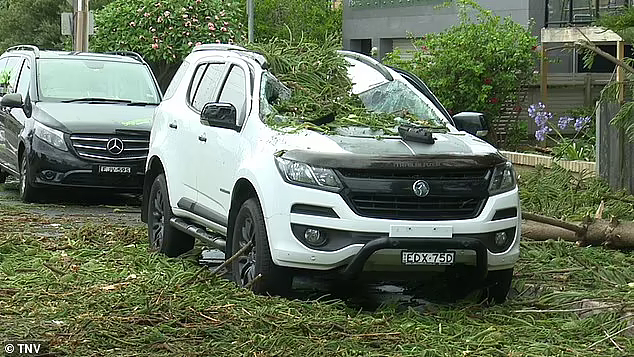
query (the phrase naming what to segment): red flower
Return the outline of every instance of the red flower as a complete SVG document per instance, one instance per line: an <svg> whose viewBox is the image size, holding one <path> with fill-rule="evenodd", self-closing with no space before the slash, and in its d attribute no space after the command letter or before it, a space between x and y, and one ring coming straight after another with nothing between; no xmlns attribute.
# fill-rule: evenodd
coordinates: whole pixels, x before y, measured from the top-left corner
<svg viewBox="0 0 634 357"><path fill-rule="evenodd" d="M491 98L490 101L490 102L494 104L498 103L499 100L498 99L494 97L495 98Z"/></svg>
<svg viewBox="0 0 634 357"><path fill-rule="evenodd" d="M422 51L427 52L428 51L428 47L424 45L421 47L421 49Z"/></svg>
<svg viewBox="0 0 634 357"><path fill-rule="evenodd" d="M485 78L484 81L484 83L488 85L492 84L493 80L490 78Z"/></svg>

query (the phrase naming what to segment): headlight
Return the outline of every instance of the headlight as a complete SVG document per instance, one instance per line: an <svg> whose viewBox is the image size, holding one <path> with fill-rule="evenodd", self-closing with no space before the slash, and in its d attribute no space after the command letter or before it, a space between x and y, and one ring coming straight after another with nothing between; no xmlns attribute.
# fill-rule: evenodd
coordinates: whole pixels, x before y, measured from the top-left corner
<svg viewBox="0 0 634 357"><path fill-rule="evenodd" d="M489 194L494 195L506 192L511 190L515 188L516 186L515 172L514 171L511 162L507 162L502 164L495 167L491 179L489 189Z"/></svg>
<svg viewBox="0 0 634 357"><path fill-rule="evenodd" d="M278 169L285 180L286 181L292 184L311 187L334 192L339 191L343 186L339 179L332 169L330 169L319 167L314 167L306 163L290 160L280 157L275 157L275 161Z"/></svg>
<svg viewBox="0 0 634 357"><path fill-rule="evenodd" d="M50 128L36 121L35 122L34 129L34 133L37 137L56 148L63 151L68 151L67 145L66 145L63 132Z"/></svg>

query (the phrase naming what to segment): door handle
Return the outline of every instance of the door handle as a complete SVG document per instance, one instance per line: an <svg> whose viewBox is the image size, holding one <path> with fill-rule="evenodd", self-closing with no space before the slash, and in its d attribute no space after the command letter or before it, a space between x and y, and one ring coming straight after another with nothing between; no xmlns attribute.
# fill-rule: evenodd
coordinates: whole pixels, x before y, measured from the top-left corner
<svg viewBox="0 0 634 357"><path fill-rule="evenodd" d="M169 124L169 127L175 129L179 128L178 127L176 123L177 122L173 122Z"/></svg>
<svg viewBox="0 0 634 357"><path fill-rule="evenodd" d="M199 141L206 142L207 140L206 136L203 135L205 134L201 135L198 138Z"/></svg>

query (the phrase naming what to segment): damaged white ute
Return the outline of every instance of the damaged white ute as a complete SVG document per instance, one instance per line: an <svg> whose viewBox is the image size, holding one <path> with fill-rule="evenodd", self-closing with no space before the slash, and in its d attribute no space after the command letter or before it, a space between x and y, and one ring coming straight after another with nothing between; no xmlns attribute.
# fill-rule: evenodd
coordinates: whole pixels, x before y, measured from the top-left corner
<svg viewBox="0 0 634 357"><path fill-rule="evenodd" d="M207 245L224 251L227 259L236 256L230 267L234 281L259 293L280 294L290 288L295 273L331 273L343 280L390 275L396 279L415 280L428 273L444 273L459 285L483 288L490 302L504 302L511 284L513 268L519 256L520 206L515 174L511 165L496 149L475 135L487 134L482 114L467 112L451 117L421 80L404 71L383 66L370 57L341 50L348 63L353 89L370 111L392 112L405 109L447 129L440 132L401 125L397 135L379 137L367 128L351 127L329 135L310 130L284 131L266 124L273 107L270 102L287 89L267 70L267 62L261 55L231 45L203 45L196 47L179 68L154 116L145 180L142 220L147 223L151 248L174 257L192 249L196 237Z"/></svg>

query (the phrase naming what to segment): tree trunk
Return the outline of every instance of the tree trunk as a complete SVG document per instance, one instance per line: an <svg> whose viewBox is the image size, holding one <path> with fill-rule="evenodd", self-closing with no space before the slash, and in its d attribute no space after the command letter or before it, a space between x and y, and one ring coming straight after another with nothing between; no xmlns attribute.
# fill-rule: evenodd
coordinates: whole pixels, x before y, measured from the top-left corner
<svg viewBox="0 0 634 357"><path fill-rule="evenodd" d="M634 248L634 222L620 222L616 219L607 220L599 218L586 218L585 222L580 225L552 218L526 212L521 216L524 220L522 226L522 235L529 239L542 241L552 239L556 240L560 239L565 241L576 242L582 246L596 246L600 245L614 249L630 249ZM600 217L601 208L596 214Z"/></svg>

